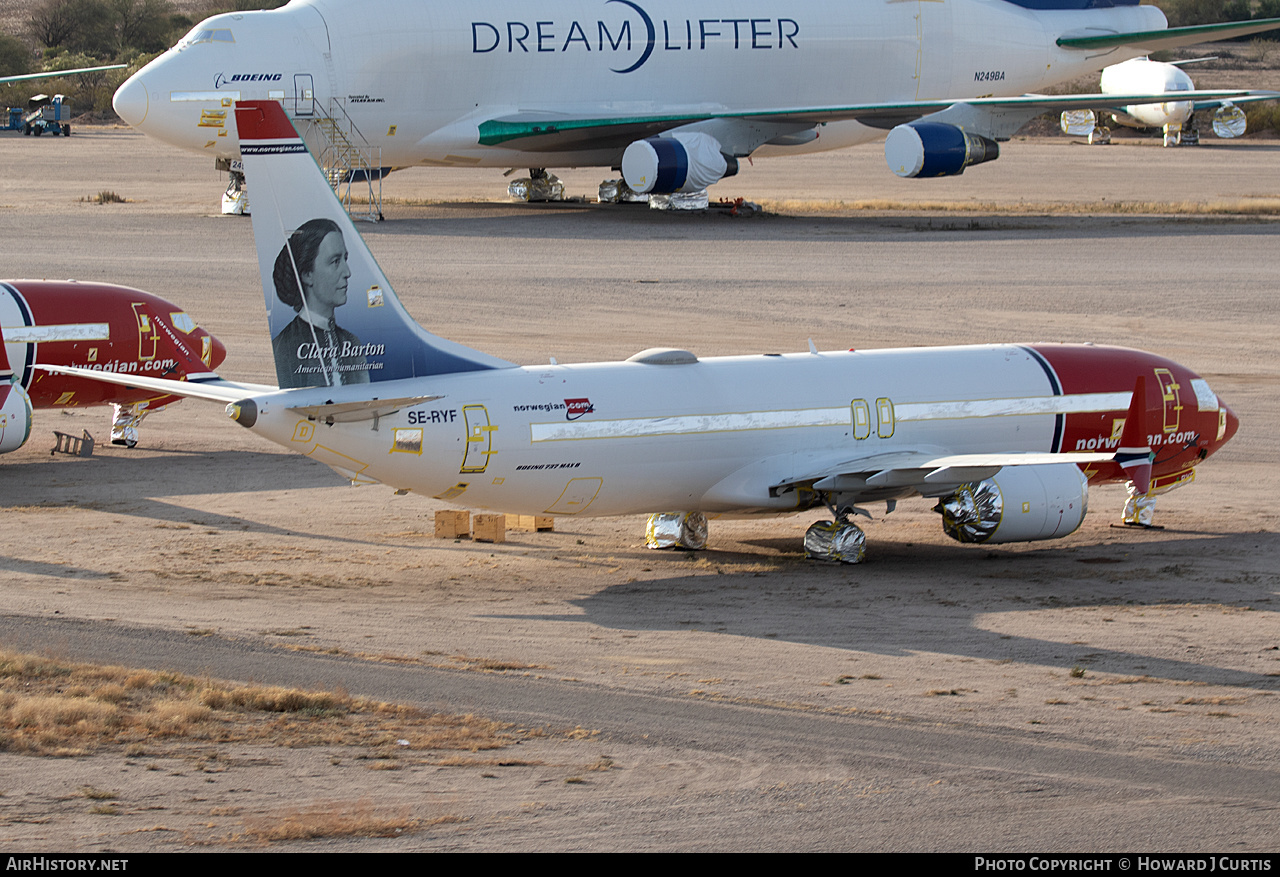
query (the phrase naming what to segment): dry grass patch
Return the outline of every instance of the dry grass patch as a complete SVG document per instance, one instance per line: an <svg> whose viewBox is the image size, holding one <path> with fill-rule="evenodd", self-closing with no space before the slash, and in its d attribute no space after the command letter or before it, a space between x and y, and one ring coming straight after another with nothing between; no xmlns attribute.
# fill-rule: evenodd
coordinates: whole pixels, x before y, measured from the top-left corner
<svg viewBox="0 0 1280 877"><path fill-rule="evenodd" d="M488 672L522 671L533 670L547 670L552 669L545 665L528 664L494 659L470 657L464 654L453 656L449 659L455 662L464 665L469 669L473 669Z"/></svg>
<svg viewBox="0 0 1280 877"><path fill-rule="evenodd" d="M50 660L39 656L0 651L0 751L49 756L79 756L117 745L136 757L160 753L141 747L144 740L151 746L166 739L217 743L250 742L291 747L322 745L357 746L374 752L447 750L475 752L503 748L515 740L507 725L474 716L435 714L407 706L354 698L342 692L319 692L260 685L239 685L169 673Z"/></svg>
<svg viewBox="0 0 1280 877"><path fill-rule="evenodd" d="M387 812L363 800L354 804L339 802L315 805L303 810L291 810L276 816L265 816L246 821L244 834L236 836L233 840L247 838L265 842L343 837L395 837L416 831L426 826L465 821L462 817L445 816L429 820L416 819L404 811Z"/></svg>

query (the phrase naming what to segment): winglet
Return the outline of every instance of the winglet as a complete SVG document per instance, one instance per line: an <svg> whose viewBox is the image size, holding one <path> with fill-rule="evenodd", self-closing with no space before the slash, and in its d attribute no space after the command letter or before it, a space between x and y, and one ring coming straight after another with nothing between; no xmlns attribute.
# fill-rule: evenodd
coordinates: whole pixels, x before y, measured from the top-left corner
<svg viewBox="0 0 1280 877"><path fill-rule="evenodd" d="M1154 454L1149 444L1150 428L1150 417L1146 393L1146 377L1140 374L1136 379L1131 401L1120 440L1120 446L1113 458L1124 470L1134 484L1139 495L1146 495L1150 488L1152 465Z"/></svg>

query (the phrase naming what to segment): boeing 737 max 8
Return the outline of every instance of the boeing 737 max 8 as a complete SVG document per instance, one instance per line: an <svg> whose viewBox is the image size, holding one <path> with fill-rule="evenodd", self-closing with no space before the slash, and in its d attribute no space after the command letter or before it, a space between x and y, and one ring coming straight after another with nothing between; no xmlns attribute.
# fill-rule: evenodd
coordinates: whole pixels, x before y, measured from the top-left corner
<svg viewBox="0 0 1280 877"><path fill-rule="evenodd" d="M1227 442L1238 428L1235 415L1193 371L1153 353L1085 345L1000 345L699 358L687 350L649 349L620 362L522 367L432 335L408 315L277 101L238 104L236 114L248 177L258 192L253 222L280 390L238 385L209 374L182 382L62 368L51 370L221 402L235 421L288 448L327 464L355 482L377 482L471 507L514 513L587 516L661 512L682 526L712 514L782 513L825 505L836 520L816 526L816 542L843 543L860 534L845 518L862 504L921 495L937 499L947 532L964 542L997 542L1057 538L1076 530L1085 513L1088 483L1128 479L1142 497L1191 481L1195 466ZM848 560L859 554L837 548L829 554Z"/></svg>

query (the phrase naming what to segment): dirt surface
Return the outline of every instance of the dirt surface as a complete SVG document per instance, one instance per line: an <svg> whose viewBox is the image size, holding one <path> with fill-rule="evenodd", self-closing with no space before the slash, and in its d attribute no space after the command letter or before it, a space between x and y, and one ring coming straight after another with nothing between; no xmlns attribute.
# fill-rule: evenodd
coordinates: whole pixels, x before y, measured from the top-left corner
<svg viewBox="0 0 1280 877"><path fill-rule="evenodd" d="M1010 143L1000 161L949 181L899 181L886 171L878 147L750 166L715 195L788 205L755 217L662 215L642 208L505 204L499 172L406 171L386 181L388 222L360 227L410 311L437 333L519 362L613 360L657 344L708 354L819 349L1041 339L1125 344L1164 353L1199 371L1240 415L1241 433L1189 486L1160 500L1157 533L1111 529L1124 497L1119 487L1094 490L1084 528L1062 541L982 549L950 543L924 500L866 522L871 559L862 567L813 566L800 559L800 534L819 515L713 523L711 549L694 555L644 550L643 519L557 520L555 533L513 533L500 545L432 539L433 500L344 485L330 470L266 444L209 407L188 401L147 420L139 449L103 447L89 460L50 456L51 431L107 433L106 411L38 412L31 442L0 462L6 525L0 557L0 646L246 680L327 687L458 712L478 711L540 732L507 750L452 762L438 753L404 750L387 771L359 747L163 742L61 760L0 753L0 850L346 849L948 849L1256 851L1274 849L1280 680L1278 471L1280 418L1274 218L1236 214L1184 217L1168 205L1240 205L1280 199L1280 144L1255 141L1167 151L1136 143L1099 149L1035 140ZM207 163L111 128L83 129L66 141L1 138L0 226L9 276L79 277L141 287L179 303L228 345L227 378L269 381L269 349L249 220L214 216L222 179ZM320 813L412 825L388 838L348 838ZM1158 203L1163 214L1052 214L1102 201ZM308 820L330 826L315 840L269 840L261 826ZM592 191L598 172L571 172L570 192ZM81 201L106 188L129 200L112 206ZM109 809L86 797L85 786L115 795Z"/></svg>

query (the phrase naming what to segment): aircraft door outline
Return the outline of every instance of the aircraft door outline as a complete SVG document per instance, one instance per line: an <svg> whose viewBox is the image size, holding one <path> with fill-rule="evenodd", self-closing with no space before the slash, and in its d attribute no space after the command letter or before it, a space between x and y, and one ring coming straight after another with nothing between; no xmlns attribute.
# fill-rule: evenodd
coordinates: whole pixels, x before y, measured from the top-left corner
<svg viewBox="0 0 1280 877"><path fill-rule="evenodd" d="M146 304L136 302L131 304L137 321L139 343L138 348L138 361L151 361L155 359L159 340L159 332L151 315L145 310Z"/></svg>
<svg viewBox="0 0 1280 877"><path fill-rule="evenodd" d="M892 438L896 430L896 416L892 400L886 397L881 397L876 400L877 416L877 434L879 438L884 439Z"/></svg>
<svg viewBox="0 0 1280 877"><path fill-rule="evenodd" d="M492 434L498 428L492 425L486 407L482 405L463 405L463 414L466 433L463 461L459 473L484 473L491 456L495 453L492 448Z"/></svg>
<svg viewBox="0 0 1280 877"><path fill-rule="evenodd" d="M865 440L871 435L870 409L865 399L854 399L851 404L852 432L855 440Z"/></svg>
<svg viewBox="0 0 1280 877"><path fill-rule="evenodd" d="M577 477L569 480L561 494L554 503L545 510L547 514L564 516L579 514L592 504L603 488L603 477Z"/></svg>
<svg viewBox="0 0 1280 877"><path fill-rule="evenodd" d="M294 74L294 92L295 114L301 117L309 117L313 115L314 87L312 74Z"/></svg>
<svg viewBox="0 0 1280 877"><path fill-rule="evenodd" d="M1173 433L1178 430L1182 407L1180 403L1180 385L1176 380L1169 369L1155 368L1154 373L1161 390L1164 420L1163 425L1163 434Z"/></svg>

